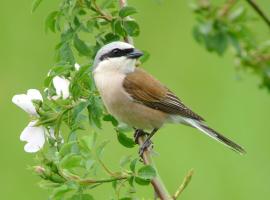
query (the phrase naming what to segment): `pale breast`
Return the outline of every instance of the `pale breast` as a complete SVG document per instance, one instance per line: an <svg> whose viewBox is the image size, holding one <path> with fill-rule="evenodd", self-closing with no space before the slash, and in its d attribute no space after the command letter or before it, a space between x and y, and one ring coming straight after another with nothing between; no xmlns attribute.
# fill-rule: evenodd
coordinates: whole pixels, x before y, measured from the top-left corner
<svg viewBox="0 0 270 200"><path fill-rule="evenodd" d="M114 72L109 72L107 73L95 73L95 79L96 85L99 91L106 108L107 108L108 112L115 116L118 120L123 122L133 127L143 129L147 129L160 128L168 117L166 113L153 109L141 104L137 103L130 97L128 93L126 93L122 85L125 75L120 73Z"/></svg>

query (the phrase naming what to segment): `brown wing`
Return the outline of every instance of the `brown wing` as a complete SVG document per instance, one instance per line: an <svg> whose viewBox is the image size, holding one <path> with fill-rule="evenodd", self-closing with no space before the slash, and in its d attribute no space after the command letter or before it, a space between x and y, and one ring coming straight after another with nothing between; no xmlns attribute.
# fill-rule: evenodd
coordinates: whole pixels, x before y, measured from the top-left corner
<svg viewBox="0 0 270 200"><path fill-rule="evenodd" d="M140 68L136 68L134 72L128 74L123 82L123 86L126 92L130 94L133 99L137 102L143 104L147 106L164 112L170 114L180 115L184 117L195 119L200 121L204 121L204 119L195 113L183 104L179 98L173 94L170 90L149 74Z"/></svg>

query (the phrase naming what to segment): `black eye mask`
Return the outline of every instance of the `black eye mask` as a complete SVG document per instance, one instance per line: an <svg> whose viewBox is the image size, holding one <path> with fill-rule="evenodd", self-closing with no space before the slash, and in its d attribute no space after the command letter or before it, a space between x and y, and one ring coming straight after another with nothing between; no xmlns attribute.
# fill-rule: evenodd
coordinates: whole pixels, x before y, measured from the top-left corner
<svg viewBox="0 0 270 200"><path fill-rule="evenodd" d="M120 57L125 56L134 51L134 48L123 49L119 49L118 48L114 49L111 51L101 56L100 59L101 61L107 58L109 58Z"/></svg>

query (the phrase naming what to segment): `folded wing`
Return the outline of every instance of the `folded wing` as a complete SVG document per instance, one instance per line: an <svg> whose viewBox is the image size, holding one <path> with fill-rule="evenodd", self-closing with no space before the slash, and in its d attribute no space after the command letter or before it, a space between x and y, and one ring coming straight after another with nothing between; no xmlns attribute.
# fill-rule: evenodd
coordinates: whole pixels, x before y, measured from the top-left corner
<svg viewBox="0 0 270 200"><path fill-rule="evenodd" d="M156 109L169 114L176 115L193 119L200 121L204 121L204 119L183 104L181 100L171 92L171 91L152 76L140 68L136 68L134 72L128 74L123 82L123 86L125 90L135 101L151 108Z"/></svg>

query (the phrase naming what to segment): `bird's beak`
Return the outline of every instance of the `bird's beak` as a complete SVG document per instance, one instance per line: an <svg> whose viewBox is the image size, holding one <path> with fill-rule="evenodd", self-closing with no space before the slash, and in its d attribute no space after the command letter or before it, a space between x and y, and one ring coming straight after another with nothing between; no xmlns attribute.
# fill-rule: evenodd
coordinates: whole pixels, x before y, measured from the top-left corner
<svg viewBox="0 0 270 200"><path fill-rule="evenodd" d="M127 58L136 59L142 56L143 56L143 52L137 49L134 49L133 51L127 54Z"/></svg>

